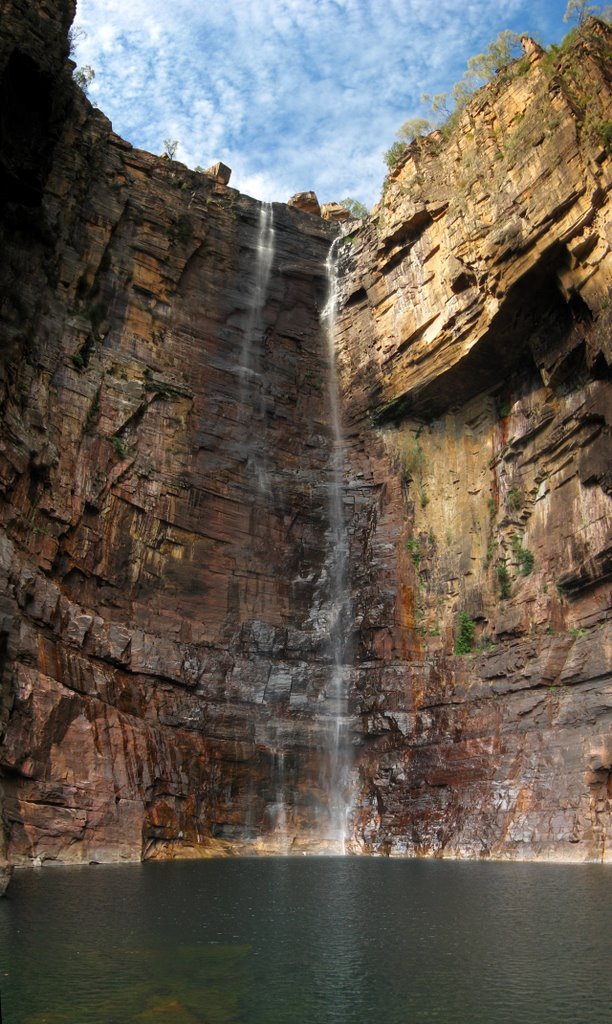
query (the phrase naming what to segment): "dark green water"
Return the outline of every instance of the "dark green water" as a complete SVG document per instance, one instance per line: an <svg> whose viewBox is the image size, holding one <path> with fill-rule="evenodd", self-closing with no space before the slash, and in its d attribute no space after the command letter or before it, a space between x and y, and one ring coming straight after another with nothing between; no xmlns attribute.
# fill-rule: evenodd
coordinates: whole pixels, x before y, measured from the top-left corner
<svg viewBox="0 0 612 1024"><path fill-rule="evenodd" d="M458 1024L609 1024L612 1003L610 870L603 867L412 861L358 858L297 858L212 861L18 872L6 900L0 903L0 960L3 1024L280 1024L407 1024L437 1021Z"/></svg>

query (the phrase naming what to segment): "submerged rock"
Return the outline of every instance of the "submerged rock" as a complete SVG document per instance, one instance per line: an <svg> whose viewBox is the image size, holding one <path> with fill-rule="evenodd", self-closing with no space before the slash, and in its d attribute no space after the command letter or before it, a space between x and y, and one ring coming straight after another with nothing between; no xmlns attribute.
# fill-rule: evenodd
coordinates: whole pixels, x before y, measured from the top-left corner
<svg viewBox="0 0 612 1024"><path fill-rule="evenodd" d="M12 874L12 866L5 861L0 861L0 897L4 896L8 887Z"/></svg>

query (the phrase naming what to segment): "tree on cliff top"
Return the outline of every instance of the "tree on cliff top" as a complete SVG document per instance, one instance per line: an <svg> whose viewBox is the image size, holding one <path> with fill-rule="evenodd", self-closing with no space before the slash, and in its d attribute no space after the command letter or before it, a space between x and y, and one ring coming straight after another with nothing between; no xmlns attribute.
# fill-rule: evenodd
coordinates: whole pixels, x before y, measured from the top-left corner
<svg viewBox="0 0 612 1024"><path fill-rule="evenodd" d="M179 144L178 140L172 140L168 138L163 140L164 151L162 155L166 157L171 160L173 160L175 156Z"/></svg>
<svg viewBox="0 0 612 1024"><path fill-rule="evenodd" d="M587 18L593 15L608 23L612 22L612 5L607 5L602 9L601 5L590 4L585 0L568 0L567 6L562 21L567 22L576 19L581 26Z"/></svg>
<svg viewBox="0 0 612 1024"><path fill-rule="evenodd" d="M75 70L73 76L75 83L81 88L83 92L87 93L88 88L95 77L95 70L89 65L83 65Z"/></svg>
<svg viewBox="0 0 612 1024"><path fill-rule="evenodd" d="M460 114L476 90L502 72L520 55L520 35L510 30L503 30L488 46L485 51L470 58L462 79L451 90L450 99L448 93L440 93L433 97L424 94L421 99L429 104L432 113L446 117L440 128L447 134L455 125ZM385 154L385 160L389 169L393 168L414 139L432 131L436 126L424 118L413 118L406 121L397 132L397 140Z"/></svg>
<svg viewBox="0 0 612 1024"><path fill-rule="evenodd" d="M397 141L386 152L384 157L388 167L392 169L406 150L409 144L417 138L424 136L433 130L434 126L430 121L422 118L411 118L404 122L396 133Z"/></svg>
<svg viewBox="0 0 612 1024"><path fill-rule="evenodd" d="M366 206L360 201L351 197L347 197L340 200L339 204L349 211L352 217L359 219L367 217L369 212Z"/></svg>
<svg viewBox="0 0 612 1024"><path fill-rule="evenodd" d="M86 64L74 69L73 74L73 78L77 85L86 93L90 84L95 78L95 71L90 65ZM72 60L76 60L76 49L79 41L87 38L87 34L83 28L72 26L68 34L69 55Z"/></svg>

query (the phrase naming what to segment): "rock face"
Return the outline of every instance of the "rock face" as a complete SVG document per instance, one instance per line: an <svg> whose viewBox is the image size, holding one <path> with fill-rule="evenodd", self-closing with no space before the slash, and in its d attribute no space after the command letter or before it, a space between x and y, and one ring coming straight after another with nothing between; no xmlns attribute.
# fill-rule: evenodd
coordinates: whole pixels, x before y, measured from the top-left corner
<svg viewBox="0 0 612 1024"><path fill-rule="evenodd" d="M334 620L329 489L332 469L328 354L320 316L330 288L325 258L338 227L293 205L255 203L217 179L131 148L71 83L65 38L73 4L4 2L0 68L2 209L0 435L0 730L4 835L0 834L0 864L206 855L215 852L321 849L327 845L331 735L335 729L330 640ZM527 75L493 83L473 100L451 140L436 137L414 144L388 183L379 216L333 247L339 258L338 351L345 433L343 510L350 547L351 614L343 651L351 721L342 736L353 752L349 845L358 852L609 860L610 777L607 630L609 550L608 386L610 261L606 208L609 172L604 28L595 23L554 66L534 48ZM464 615L464 646L479 645L472 654L454 655L459 613Z"/></svg>
<svg viewBox="0 0 612 1024"><path fill-rule="evenodd" d="M321 217L325 220L340 222L349 220L351 217L350 211L345 207L338 203L328 203L321 206Z"/></svg>
<svg viewBox="0 0 612 1024"><path fill-rule="evenodd" d="M313 215L317 217L321 215L321 208L316 194L311 191L297 193L288 200L288 205L291 207Z"/></svg>
<svg viewBox="0 0 612 1024"><path fill-rule="evenodd" d="M354 832L366 849L465 856L607 858L611 782L609 585L610 559L609 391L611 264L606 198L610 187L608 58L610 31L593 21L584 35L554 61L529 46L529 72L492 83L475 97L447 142L440 133L413 144L388 181L377 223L361 229L340 251L344 269L338 329L354 492L364 501L360 480L377 490L379 501L353 519L356 572L353 578L364 664L355 674L354 701L362 716L366 741L358 757L360 784ZM460 657L452 654L458 639L475 651Z"/></svg>
<svg viewBox="0 0 612 1024"><path fill-rule="evenodd" d="M326 547L329 450L325 347L319 319L327 287L324 267L331 236L324 222L282 205L268 210L269 279L263 288L261 265L262 207L210 177L132 149L63 77L63 63L53 86L72 97L62 131L49 141L49 171L34 195L10 194L4 210L4 243L10 252L4 283L2 418L2 633L5 658L2 764L5 820L10 861L131 859L171 852L186 854L272 835L271 844L287 844L286 834L275 838L276 818L282 815L307 845L325 804L322 763L329 723L324 698L328 669ZM5 96L13 89L10 59L4 77ZM16 4L13 24L17 32L22 8Z"/></svg>

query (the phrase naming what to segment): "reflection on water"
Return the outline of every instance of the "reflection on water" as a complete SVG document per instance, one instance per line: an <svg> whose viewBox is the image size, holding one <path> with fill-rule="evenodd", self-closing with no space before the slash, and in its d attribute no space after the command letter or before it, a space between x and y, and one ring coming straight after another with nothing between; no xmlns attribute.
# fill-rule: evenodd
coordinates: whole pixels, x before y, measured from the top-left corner
<svg viewBox="0 0 612 1024"><path fill-rule="evenodd" d="M355 858L275 858L19 872L0 910L0 970L4 1024L325 1024L413 1024L436 1021L461 1024L607 1024L612 1001L610 871L603 867L408 861Z"/></svg>

